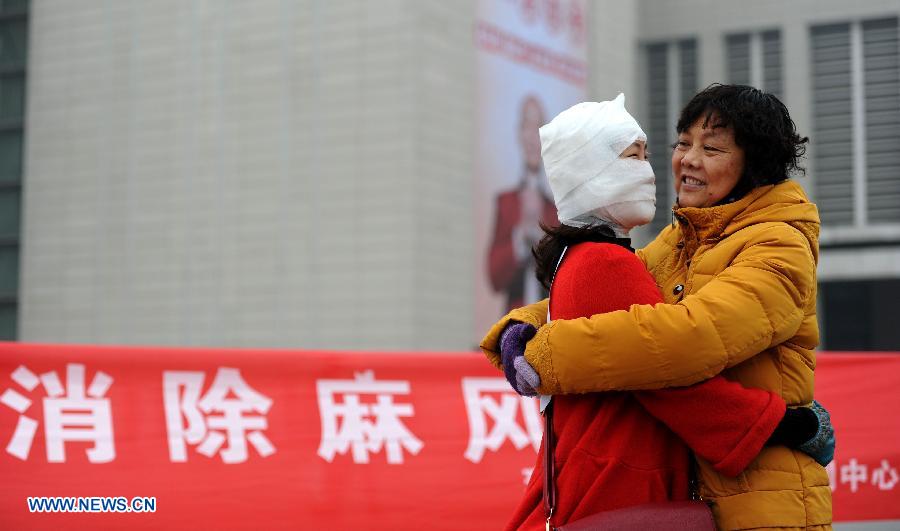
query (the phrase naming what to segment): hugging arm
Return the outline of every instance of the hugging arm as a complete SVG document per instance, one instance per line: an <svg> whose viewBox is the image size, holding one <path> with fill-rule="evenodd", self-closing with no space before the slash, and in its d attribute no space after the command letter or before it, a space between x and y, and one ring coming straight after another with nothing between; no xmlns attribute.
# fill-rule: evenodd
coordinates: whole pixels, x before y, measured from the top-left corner
<svg viewBox="0 0 900 531"><path fill-rule="evenodd" d="M700 457L710 462L715 469L728 476L736 476L756 457L785 416L786 406L782 398L774 393L758 389L746 388L721 376L717 376L704 382L687 387L661 390L636 392L635 396L641 405L653 416L662 422L684 441L691 450Z"/></svg>
<svg viewBox="0 0 900 531"><path fill-rule="evenodd" d="M540 376L542 394L561 394L616 390L645 390L688 385L708 379L726 368L740 363L770 347L790 339L800 327L807 303L815 289L815 261L808 243L799 231L786 231L771 235L761 232L751 239L730 265L700 289L676 304L634 305L629 309L570 320L556 320L540 328L526 348L525 357ZM488 342L483 348L497 345Z"/></svg>
<svg viewBox="0 0 900 531"><path fill-rule="evenodd" d="M649 413L668 426L699 456L725 475L735 476L751 462L767 442L785 444L796 447L814 435L818 426L813 415L787 415L784 400L773 392L749 388L718 376L707 381L688 387L635 393L636 398ZM662 298L650 276L637 258L620 248L597 246L568 259L557 274L554 314L569 317L609 311L618 307L628 307L631 302L661 302ZM518 311L518 316L532 323L502 321L501 358L505 373L512 386L521 394L533 395L536 375L522 357L526 343L535 333L534 327L546 313L546 304L540 304ZM602 281L611 274L621 283L613 284Z"/></svg>

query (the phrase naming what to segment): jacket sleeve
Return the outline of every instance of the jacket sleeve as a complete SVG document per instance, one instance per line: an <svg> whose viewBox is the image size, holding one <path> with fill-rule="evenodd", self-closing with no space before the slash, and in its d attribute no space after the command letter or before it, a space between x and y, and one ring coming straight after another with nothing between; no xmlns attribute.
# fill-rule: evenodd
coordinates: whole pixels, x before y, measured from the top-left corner
<svg viewBox="0 0 900 531"><path fill-rule="evenodd" d="M628 310L569 320L556 320L541 328L526 348L525 357L540 375L542 395L617 390L655 389L688 385L708 379L724 370L792 337L800 327L804 314L804 307L815 288L815 261L808 243L800 232L790 229L759 231L746 242L742 250L729 265L701 288L676 304L634 305Z"/></svg>
<svg viewBox="0 0 900 531"><path fill-rule="evenodd" d="M487 334L480 343L480 347L490 363L495 367L502 370L500 358L499 338L501 333L510 321L516 321L530 324L539 329L546 323L549 299L545 299L536 303L512 310L491 327Z"/></svg>
<svg viewBox="0 0 900 531"><path fill-rule="evenodd" d="M711 463L717 471L731 477L736 476L754 460L770 437L785 414L786 405L783 399L775 393L758 389L746 388L721 376L717 376L709 380L689 387L637 392L634 396L650 414L662 422L681 438L694 453Z"/></svg>
<svg viewBox="0 0 900 531"><path fill-rule="evenodd" d="M775 430L785 413L785 401L777 394L759 389L746 388L721 376L688 387L636 392L634 396L650 414L670 428L698 455L712 464L715 469L728 476L736 476L754 460ZM633 304L656 304L664 300L655 282L638 258L618 246L603 244L585 244L574 247L557 272L551 297L554 316L562 319L582 317L628 308Z"/></svg>

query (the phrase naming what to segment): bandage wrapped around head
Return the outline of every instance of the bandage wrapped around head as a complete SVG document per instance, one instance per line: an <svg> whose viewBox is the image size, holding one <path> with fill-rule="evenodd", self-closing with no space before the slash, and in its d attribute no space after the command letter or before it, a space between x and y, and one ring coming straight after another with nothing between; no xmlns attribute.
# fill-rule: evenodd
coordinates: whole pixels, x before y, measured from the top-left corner
<svg viewBox="0 0 900 531"><path fill-rule="evenodd" d="M655 211L655 178L649 162L619 156L636 140L646 141L646 136L634 118L625 110L623 93L613 101L580 103L562 112L539 130L542 148L542 157L558 212L559 219L562 224L579 227L595 224L600 220L610 223L625 233L634 227L651 222Z"/></svg>

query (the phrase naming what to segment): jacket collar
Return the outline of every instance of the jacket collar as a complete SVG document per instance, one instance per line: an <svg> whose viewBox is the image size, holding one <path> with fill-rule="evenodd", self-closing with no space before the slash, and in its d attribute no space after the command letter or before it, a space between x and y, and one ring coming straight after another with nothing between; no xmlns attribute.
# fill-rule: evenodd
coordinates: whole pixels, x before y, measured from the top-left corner
<svg viewBox="0 0 900 531"><path fill-rule="evenodd" d="M686 237L692 236L701 242L718 240L752 224L769 221L800 222L813 222L818 224L818 215L815 207L808 199L800 186L794 181L788 180L776 185L768 185L755 188L742 198L732 203L705 208L689 207L673 207L673 216L684 232Z"/></svg>

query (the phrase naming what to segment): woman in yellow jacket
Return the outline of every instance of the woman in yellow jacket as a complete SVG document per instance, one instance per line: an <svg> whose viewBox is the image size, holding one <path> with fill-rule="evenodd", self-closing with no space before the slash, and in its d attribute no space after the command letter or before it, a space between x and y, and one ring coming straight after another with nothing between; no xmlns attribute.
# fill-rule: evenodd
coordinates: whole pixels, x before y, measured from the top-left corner
<svg viewBox="0 0 900 531"><path fill-rule="evenodd" d="M789 406L809 405L813 401L815 354L818 338L816 315L816 272L819 224L818 211L788 174L797 169L808 139L800 137L785 107L776 97L747 86L713 85L696 95L684 108L677 125L678 138L671 153L677 198L672 221L639 255L663 292L666 304L634 305L630 309L573 320L556 320L546 326L547 301L514 310L494 326L482 342L482 349L495 366L500 367L499 335L510 321L528 322L540 329L524 350L524 358L541 379L536 390L547 395L619 390L653 389L694 384L720 373L742 385L778 392ZM701 495L711 503L719 529L829 529L832 520L831 493L825 469L805 453L780 446L765 447L755 461L734 479L719 474L701 458L696 461Z"/></svg>

